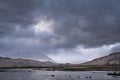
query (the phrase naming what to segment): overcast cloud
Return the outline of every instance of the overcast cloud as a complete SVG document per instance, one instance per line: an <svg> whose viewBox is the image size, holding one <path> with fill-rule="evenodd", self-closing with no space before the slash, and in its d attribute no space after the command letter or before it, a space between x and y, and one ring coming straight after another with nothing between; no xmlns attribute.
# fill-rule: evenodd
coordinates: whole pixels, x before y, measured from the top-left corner
<svg viewBox="0 0 120 80"><path fill-rule="evenodd" d="M0 56L21 57L25 54L24 58L32 58L32 55L38 55L36 56L46 55L58 62L66 62L79 63L94 59L95 58L103 56L108 54L112 52L120 51L120 0L0 0Z"/></svg>

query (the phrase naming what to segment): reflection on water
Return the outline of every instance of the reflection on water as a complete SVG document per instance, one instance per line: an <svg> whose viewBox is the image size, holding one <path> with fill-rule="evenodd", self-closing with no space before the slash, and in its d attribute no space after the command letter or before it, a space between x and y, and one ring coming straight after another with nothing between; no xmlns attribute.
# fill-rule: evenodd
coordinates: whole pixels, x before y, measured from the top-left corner
<svg viewBox="0 0 120 80"><path fill-rule="evenodd" d="M120 80L120 76L109 76L107 75L107 71L80 71L76 72L68 71L41 71L35 70L25 69L27 70L23 69L19 69L21 70L16 69L14 70L4 70L0 72L0 80Z"/></svg>

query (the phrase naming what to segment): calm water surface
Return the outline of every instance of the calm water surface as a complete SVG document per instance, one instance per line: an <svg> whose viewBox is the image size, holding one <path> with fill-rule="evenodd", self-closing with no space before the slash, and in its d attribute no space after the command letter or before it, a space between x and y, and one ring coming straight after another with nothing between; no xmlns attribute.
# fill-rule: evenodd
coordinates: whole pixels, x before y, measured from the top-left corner
<svg viewBox="0 0 120 80"><path fill-rule="evenodd" d="M0 80L120 80L120 76L108 76L107 73L109 72L105 71L80 71L76 72L68 71L46 71L30 70L9 70L6 72L0 72Z"/></svg>

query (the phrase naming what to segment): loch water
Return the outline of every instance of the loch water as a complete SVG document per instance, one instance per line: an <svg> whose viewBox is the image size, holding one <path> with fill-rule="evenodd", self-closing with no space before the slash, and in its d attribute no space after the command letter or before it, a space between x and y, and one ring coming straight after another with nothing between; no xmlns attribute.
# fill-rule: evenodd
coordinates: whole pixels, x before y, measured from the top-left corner
<svg viewBox="0 0 120 80"><path fill-rule="evenodd" d="M120 76L113 76L107 75L108 71L42 71L38 70L24 69L12 69L8 70L1 70L0 73L0 80L120 80ZM112 70L111 72L113 72Z"/></svg>

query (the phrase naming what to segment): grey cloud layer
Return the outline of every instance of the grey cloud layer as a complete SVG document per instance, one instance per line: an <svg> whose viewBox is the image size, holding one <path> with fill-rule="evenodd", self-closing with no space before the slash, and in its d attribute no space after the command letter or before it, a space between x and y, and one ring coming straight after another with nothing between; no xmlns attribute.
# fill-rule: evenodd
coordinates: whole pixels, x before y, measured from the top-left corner
<svg viewBox="0 0 120 80"><path fill-rule="evenodd" d="M54 51L54 49L59 48L65 49L66 48L73 48L79 45L83 45L89 47L94 47L111 44L118 43L120 42L120 1L118 0L0 0L0 47L0 51L4 53L11 47L14 53L18 52L16 51L27 50L41 52L49 51L50 50ZM35 26L32 26L37 23L37 18L38 18L42 19L45 15L46 19L55 21L54 28L54 35L51 35L47 33L41 34L36 36L34 32L34 31L30 29ZM16 29L19 25L20 28ZM18 48L23 47L20 49Z"/></svg>
<svg viewBox="0 0 120 80"><path fill-rule="evenodd" d="M86 0L76 0L78 1L68 2L70 3L65 2L57 4L57 6L55 5L53 5L53 8L50 16L53 14L52 18L59 22L59 23L55 29L55 33L61 35L65 40L61 46L65 47L71 47L75 46L79 44L81 44L89 46L100 46L100 45L116 43L120 41L119 35L120 35L119 27L120 23L120 9L119 11L120 5L119 7L120 2L117 0L113 1L109 0L108 2L108 0L102 1L104 0L99 1L101 0L93 1L95 0L90 1ZM61 5L63 7L57 7Z"/></svg>

